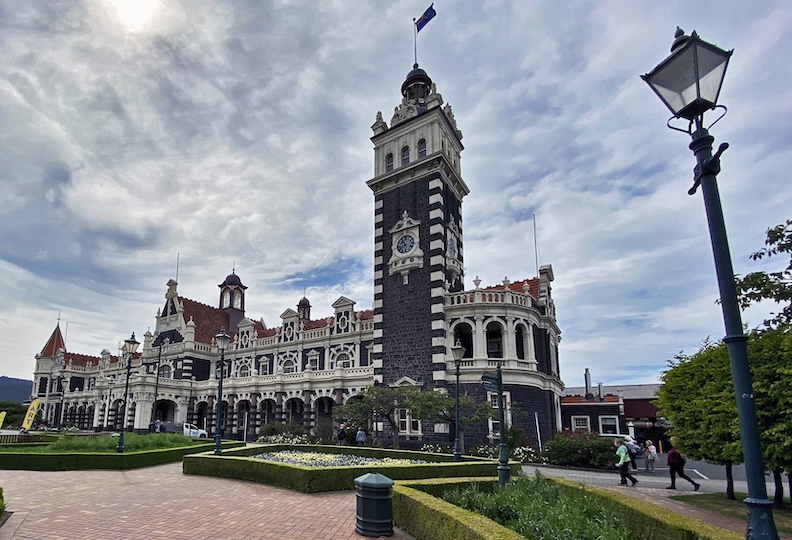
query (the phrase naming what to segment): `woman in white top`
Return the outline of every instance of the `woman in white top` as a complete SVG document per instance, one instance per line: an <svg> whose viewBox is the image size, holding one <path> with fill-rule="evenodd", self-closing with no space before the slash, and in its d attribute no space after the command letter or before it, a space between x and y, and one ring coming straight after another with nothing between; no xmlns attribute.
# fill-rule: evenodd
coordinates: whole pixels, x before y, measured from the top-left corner
<svg viewBox="0 0 792 540"><path fill-rule="evenodd" d="M647 440L645 443L645 472L649 472L654 473L655 469L655 463L657 456L657 451L655 446L651 440Z"/></svg>

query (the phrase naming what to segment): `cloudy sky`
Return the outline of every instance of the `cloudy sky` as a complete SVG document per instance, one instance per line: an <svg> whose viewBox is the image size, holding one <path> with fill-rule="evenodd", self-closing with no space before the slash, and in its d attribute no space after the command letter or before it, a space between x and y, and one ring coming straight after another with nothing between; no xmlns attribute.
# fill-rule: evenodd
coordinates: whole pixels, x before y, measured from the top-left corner
<svg viewBox="0 0 792 540"><path fill-rule="evenodd" d="M345 294L366 310L372 305L373 196L365 183L374 174L370 127L378 110L388 119L413 60L412 20L428 7L429 1L220 2L143 0L35 2L0 0L0 375L31 379L35 359L60 317L69 350L93 355L151 327L177 265L180 294L216 306L219 285L233 267L248 287L247 313L271 326L306 293L317 317L332 314L331 302ZM762 246L766 229L789 218L792 123L792 6L787 2L576 2L436 0L437 15L418 35L418 59L452 107L464 136L463 175L471 190L463 205L467 286L477 275L488 285L535 276L533 214L536 218L540 264L554 265L554 295L563 339L560 348L562 376L569 387L582 385L585 366L596 383L652 383L677 351L694 352L705 338L724 334L702 196L688 196L694 162L687 135L667 129L668 112L640 77L666 57L677 25L734 52L720 99L730 111L712 130L717 142L729 141L719 181L736 273L777 268L782 261L750 262L749 254ZM774 306L760 306L744 313L745 322L756 327Z"/></svg>

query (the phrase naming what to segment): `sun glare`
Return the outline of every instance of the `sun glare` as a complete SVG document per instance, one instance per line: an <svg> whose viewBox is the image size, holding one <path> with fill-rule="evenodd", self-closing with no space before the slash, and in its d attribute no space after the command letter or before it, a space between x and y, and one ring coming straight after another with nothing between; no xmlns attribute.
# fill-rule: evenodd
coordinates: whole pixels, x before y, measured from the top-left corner
<svg viewBox="0 0 792 540"><path fill-rule="evenodd" d="M158 4L158 0L111 0L111 3L116 10L118 15L121 20L130 30L137 31L144 29L150 22L156 10Z"/></svg>

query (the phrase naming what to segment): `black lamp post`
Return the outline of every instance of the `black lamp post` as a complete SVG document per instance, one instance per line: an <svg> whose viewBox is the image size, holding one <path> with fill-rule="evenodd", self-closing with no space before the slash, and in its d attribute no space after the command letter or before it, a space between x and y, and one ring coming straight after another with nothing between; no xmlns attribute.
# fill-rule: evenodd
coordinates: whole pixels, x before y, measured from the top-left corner
<svg viewBox="0 0 792 540"><path fill-rule="evenodd" d="M461 361L465 351L458 339L455 345L451 349L455 365L456 385L455 420L455 434L454 457L454 461L461 461L461 448L459 435L460 431L460 373Z"/></svg>
<svg viewBox="0 0 792 540"><path fill-rule="evenodd" d="M642 76L673 114L673 118L689 120L688 130L667 126L687 133L693 138L689 146L698 160L694 172L694 184L688 193L692 196L701 185L709 228L726 334L723 341L727 344L735 392L749 494L745 502L748 508L746 539L760 538L777 539L778 535L772 514L772 503L767 496L753 392L746 345L747 337L743 331L730 253L716 177L720 170L720 156L729 146L723 142L716 153L712 154L713 138L703 124L704 112L720 107L725 115L725 107L716 104L728 63L733 51L725 51L700 39L695 31L688 37L678 27L670 56L648 74Z"/></svg>
<svg viewBox="0 0 792 540"><path fill-rule="evenodd" d="M215 447L214 454L221 455L221 434L220 429L221 425L222 403L222 393L224 373L224 353L230 341L230 337L223 328L215 337L215 341L219 350L220 354L219 368L220 374L216 407L215 433L214 434Z"/></svg>
<svg viewBox="0 0 792 540"><path fill-rule="evenodd" d="M61 394L59 403L58 414L56 429L58 432L61 430L64 413L64 402L66 387L64 383L67 380L63 374L63 367L58 379L58 384L60 387Z"/></svg>
<svg viewBox="0 0 792 540"><path fill-rule="evenodd" d="M133 332L130 339L125 340L124 351L127 363L126 366L126 378L124 396L121 411L121 426L118 445L116 449L118 453L124 453L124 435L126 428L126 410L128 395L129 380L131 373L131 368L132 358L140 343L135 338L134 332Z"/></svg>
<svg viewBox="0 0 792 540"><path fill-rule="evenodd" d="M156 405L158 394L158 388L160 373L161 354L162 350L162 344L159 345L158 351L158 355L156 363L151 363L156 365L155 387L150 419L149 428L149 432L152 433L155 431L155 420Z"/></svg>

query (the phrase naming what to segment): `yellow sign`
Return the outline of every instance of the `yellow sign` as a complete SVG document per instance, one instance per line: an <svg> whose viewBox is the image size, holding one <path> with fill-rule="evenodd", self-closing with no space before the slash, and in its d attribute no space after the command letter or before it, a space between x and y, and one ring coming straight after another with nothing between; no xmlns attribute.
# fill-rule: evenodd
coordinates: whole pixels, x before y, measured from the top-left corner
<svg viewBox="0 0 792 540"><path fill-rule="evenodd" d="M5 412L7 411L1 411L0 414L0 429L1 429L5 419L7 413Z"/></svg>
<svg viewBox="0 0 792 540"><path fill-rule="evenodd" d="M40 399L34 399L30 404L28 408L22 425L22 429L27 430L31 428L36 415L38 411L38 408L40 403Z"/></svg>

